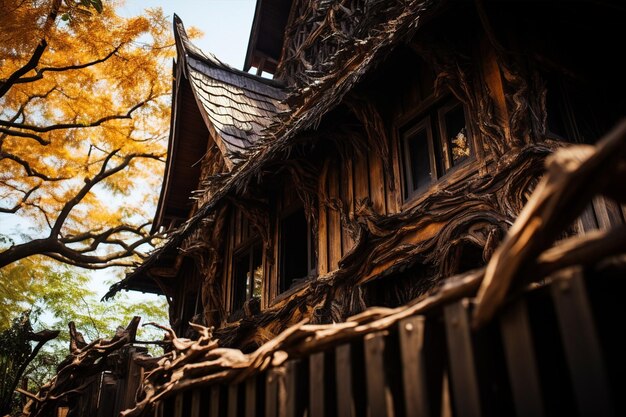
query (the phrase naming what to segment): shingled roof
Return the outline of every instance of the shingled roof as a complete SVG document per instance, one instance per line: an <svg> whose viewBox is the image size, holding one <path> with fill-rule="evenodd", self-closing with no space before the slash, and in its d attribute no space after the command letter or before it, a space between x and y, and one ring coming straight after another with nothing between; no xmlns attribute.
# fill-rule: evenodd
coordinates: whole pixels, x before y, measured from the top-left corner
<svg viewBox="0 0 626 417"><path fill-rule="evenodd" d="M288 107L282 102L287 95L278 82L260 77L235 69L220 61L213 55L202 51L190 42L180 18L174 15L175 36L180 64L185 75L190 81L191 89L199 106L203 118L222 153L227 160L227 166L232 167L232 156L246 150L260 138L263 132L274 120L277 114L287 111Z"/></svg>

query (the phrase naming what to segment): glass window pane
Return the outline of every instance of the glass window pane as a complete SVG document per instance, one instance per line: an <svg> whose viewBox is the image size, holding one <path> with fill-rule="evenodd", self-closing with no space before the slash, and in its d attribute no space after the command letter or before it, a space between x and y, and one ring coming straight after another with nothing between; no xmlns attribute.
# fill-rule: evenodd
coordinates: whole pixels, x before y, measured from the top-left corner
<svg viewBox="0 0 626 417"><path fill-rule="evenodd" d="M412 181L412 189L408 190L411 192L417 190L422 186L427 185L431 182L432 174L430 163L430 159L428 143L428 136L426 128L422 129L412 133L406 139L406 150L408 153L410 166L407 173L410 177Z"/></svg>
<svg viewBox="0 0 626 417"><path fill-rule="evenodd" d="M447 137L445 139L450 150L451 164L454 167L470 156L470 147L463 106L459 104L447 112L444 117L445 128Z"/></svg>
<svg viewBox="0 0 626 417"><path fill-rule="evenodd" d="M256 245L253 250L253 275L254 277L252 291L252 297L258 298L260 299L262 295L263 265L262 262L262 249L261 245Z"/></svg>

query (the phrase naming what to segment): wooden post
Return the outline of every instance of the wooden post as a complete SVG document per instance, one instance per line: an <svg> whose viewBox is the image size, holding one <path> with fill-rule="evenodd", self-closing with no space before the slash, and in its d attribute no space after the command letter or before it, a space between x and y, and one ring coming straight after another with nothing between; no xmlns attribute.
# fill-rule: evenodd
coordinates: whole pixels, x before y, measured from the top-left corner
<svg viewBox="0 0 626 417"><path fill-rule="evenodd" d="M200 417L201 407L201 392L199 389L195 389L192 393L191 406L191 412L190 417Z"/></svg>
<svg viewBox="0 0 626 417"><path fill-rule="evenodd" d="M611 416L615 415L610 398L608 381L600 345L592 315L591 307L588 300L582 273L580 268L576 267L560 272L551 287L551 291L567 361L571 376L578 409L583 416L590 416L594 415Z"/></svg>
<svg viewBox="0 0 626 417"><path fill-rule="evenodd" d="M444 310L450 369L453 397L456 413L461 417L478 417L482 415L481 410L478 383L474 360L468 313L469 300L465 299L458 302L445 306Z"/></svg>
<svg viewBox="0 0 626 417"><path fill-rule="evenodd" d="M256 377L251 377L246 380L245 387L245 417L256 417Z"/></svg>
<svg viewBox="0 0 626 417"><path fill-rule="evenodd" d="M234 384L230 384L228 387L228 399L227 403L228 407L227 413L228 417L237 417L238 391L238 385Z"/></svg>
<svg viewBox="0 0 626 417"><path fill-rule="evenodd" d="M175 399L174 410L174 417L183 417L184 396L184 393L181 392L176 395Z"/></svg>
<svg viewBox="0 0 626 417"><path fill-rule="evenodd" d="M266 396L265 401L265 417L277 417L277 377L272 370L268 370L266 377L266 388L265 392Z"/></svg>
<svg viewBox="0 0 626 417"><path fill-rule="evenodd" d="M324 353L320 352L311 355L309 359L309 412L310 417L324 417Z"/></svg>
<svg viewBox="0 0 626 417"><path fill-rule="evenodd" d="M392 404L389 404L390 394L385 379L384 352L385 347L384 332L376 332L365 336L364 343L367 391L369 411L371 416L386 417L393 417Z"/></svg>
<svg viewBox="0 0 626 417"><path fill-rule="evenodd" d="M422 316L416 316L402 320L398 325L399 336L402 364L402 373L404 390L405 410L407 416L426 417L430 415L429 409L424 358L424 348L425 318Z"/></svg>
<svg viewBox="0 0 626 417"><path fill-rule="evenodd" d="M337 415L340 417L355 417L355 408L353 396L351 367L352 369L351 346L348 344L337 346L335 352L336 366L335 364L336 377L337 399Z"/></svg>
<svg viewBox="0 0 626 417"><path fill-rule="evenodd" d="M542 398L539 375L534 350L533 340L525 300L521 299L508 306L501 315L500 325L509 376L516 412L519 417L541 417L545 415Z"/></svg>
<svg viewBox="0 0 626 417"><path fill-rule="evenodd" d="M213 385L210 389L209 417L219 417L220 403L219 405L220 397L220 389L219 385Z"/></svg>

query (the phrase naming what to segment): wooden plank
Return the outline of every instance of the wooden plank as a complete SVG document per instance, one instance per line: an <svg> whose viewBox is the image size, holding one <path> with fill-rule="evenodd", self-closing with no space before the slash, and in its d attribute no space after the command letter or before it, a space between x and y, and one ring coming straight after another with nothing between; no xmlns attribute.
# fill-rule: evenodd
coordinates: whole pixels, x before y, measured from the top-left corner
<svg viewBox="0 0 626 417"><path fill-rule="evenodd" d="M321 201L320 200L318 210L319 210L318 225L318 270L319 274L324 274L328 272L328 217L327 208L325 202ZM327 160L320 174L318 186L320 195L327 195L328 188L327 187L327 174L329 165Z"/></svg>
<svg viewBox="0 0 626 417"><path fill-rule="evenodd" d="M273 370L269 370L266 375L265 404L265 417L277 417L277 376Z"/></svg>
<svg viewBox="0 0 626 417"><path fill-rule="evenodd" d="M598 223L599 228L602 230L607 230L623 223L621 213L619 207L616 203L601 196L598 196L594 198L592 202Z"/></svg>
<svg viewBox="0 0 626 417"><path fill-rule="evenodd" d="M589 301L587 297L583 276L580 268L572 268L567 270L560 272L551 287L551 292L554 303L566 357L572 380L576 401L581 415L615 416L609 394L610 391L606 371Z"/></svg>
<svg viewBox="0 0 626 417"><path fill-rule="evenodd" d="M287 362L285 365L285 383L284 389L279 389L278 393L279 413L281 417L296 417L296 388L297 382L296 375L297 361L292 360Z"/></svg>
<svg viewBox="0 0 626 417"><path fill-rule="evenodd" d="M348 216L354 212L354 196L353 173L353 163L351 159L345 160L342 165L342 169L340 185L340 195L342 200L345 204L346 211L345 216ZM342 254L344 255L354 246L354 242L350 234L347 229L342 228Z"/></svg>
<svg viewBox="0 0 626 417"><path fill-rule="evenodd" d="M257 408L256 405L256 377L252 377L247 379L245 383L245 417L255 417Z"/></svg>
<svg viewBox="0 0 626 417"><path fill-rule="evenodd" d="M376 152L373 148L368 152L369 164L369 189L370 197L372 201L374 209L380 214L386 214L387 212L386 206L385 183L385 179L383 171L383 165L381 157Z"/></svg>
<svg viewBox="0 0 626 417"><path fill-rule="evenodd" d="M199 389L195 389L192 393L191 404L191 410L190 417L200 417L201 409L201 392Z"/></svg>
<svg viewBox="0 0 626 417"><path fill-rule="evenodd" d="M228 387L228 400L227 405L228 403L227 416L230 417L237 417L238 391L238 384L230 384Z"/></svg>
<svg viewBox="0 0 626 417"><path fill-rule="evenodd" d="M219 415L220 403L219 405L220 397L220 389L218 385L213 385L210 389L210 394L209 413L209 417L220 417Z"/></svg>
<svg viewBox="0 0 626 417"><path fill-rule="evenodd" d="M155 406L154 415L156 417L164 417L164 406L163 401L158 401Z"/></svg>
<svg viewBox="0 0 626 417"><path fill-rule="evenodd" d="M590 203L583 211L576 221L576 223L579 233L587 232L598 229L598 227L593 208Z"/></svg>
<svg viewBox="0 0 626 417"><path fill-rule="evenodd" d="M355 203L355 207L358 207L358 204L365 198L369 198L369 172L367 154L358 154L356 158L354 166L354 183Z"/></svg>
<svg viewBox="0 0 626 417"><path fill-rule="evenodd" d="M399 322L398 326L402 365L403 389L404 387L405 412L407 416L425 417L430 415L429 409L424 358L424 348L425 318L422 316L415 316L403 320Z"/></svg>
<svg viewBox="0 0 626 417"><path fill-rule="evenodd" d="M500 326L503 343L516 412L518 417L541 417L545 415L541 391L539 375L534 350L533 340L527 310L526 302L522 299L507 307L501 315Z"/></svg>
<svg viewBox="0 0 626 417"><path fill-rule="evenodd" d="M329 264L328 266L330 271L334 270L338 268L338 262L341 258L342 254L341 220L339 211L330 209L328 211L328 250ZM328 180L328 193L330 199L339 199L339 165L334 163L329 171Z"/></svg>
<svg viewBox="0 0 626 417"><path fill-rule="evenodd" d="M309 359L309 417L324 417L324 353L320 352L311 355Z"/></svg>
<svg viewBox="0 0 626 417"><path fill-rule="evenodd" d="M174 417L183 417L184 396L184 394L182 393L178 393L175 398L174 409Z"/></svg>
<svg viewBox="0 0 626 417"><path fill-rule="evenodd" d="M335 357L336 361L335 365L336 377L337 401L337 415L340 417L355 417L355 408L353 394L353 390L351 366L352 362L351 355L351 347L348 343L335 347Z"/></svg>
<svg viewBox="0 0 626 417"><path fill-rule="evenodd" d="M393 416L393 412L388 403L389 394L389 390L386 385L385 376L384 356L385 342L383 332L378 332L369 334L364 337L364 344L366 379L369 415L381 417L389 417Z"/></svg>
<svg viewBox="0 0 626 417"><path fill-rule="evenodd" d="M450 376L452 384L453 400L455 404L455 409L459 417L478 417L482 415L481 410L478 383L474 360L468 313L469 300L465 300L444 306L445 325L448 348Z"/></svg>

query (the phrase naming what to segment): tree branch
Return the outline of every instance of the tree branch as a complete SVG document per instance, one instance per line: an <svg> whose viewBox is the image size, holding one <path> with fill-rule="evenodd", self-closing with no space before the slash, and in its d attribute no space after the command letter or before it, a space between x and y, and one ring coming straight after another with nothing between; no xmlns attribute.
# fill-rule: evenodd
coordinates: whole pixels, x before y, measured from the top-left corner
<svg viewBox="0 0 626 417"><path fill-rule="evenodd" d="M28 62L23 66L18 69L7 78L7 79L0 82L0 97L3 97L20 78L31 70L35 69L48 45L45 37L45 33L50 26L54 23L58 14L62 1L63 0L54 0L50 12L47 17L44 26L44 36L35 49Z"/></svg>
<svg viewBox="0 0 626 417"><path fill-rule="evenodd" d="M11 129L7 129L3 127L0 127L0 133L2 133L10 136L23 137L33 139L42 145L45 146L49 145L51 142L42 138L41 136L32 133L17 131Z"/></svg>
<svg viewBox="0 0 626 417"><path fill-rule="evenodd" d="M9 127L13 129L23 129L41 133L45 133L56 130L66 129L83 128L96 127L107 121L125 119L129 119L133 116L131 114L151 100L152 91L150 95L147 99L140 102L131 107L126 114L118 115L111 115L103 117L95 121L87 123L62 123L46 126L39 126L20 123L13 123L6 121L0 120L0 126ZM17 136L24 136L36 139L40 137L34 137L27 133L13 130L6 132L9 134ZM0 128L0 132L6 129Z"/></svg>
<svg viewBox="0 0 626 417"><path fill-rule="evenodd" d="M29 190L25 192L20 202L16 203L13 207L9 208L6 208L0 207L0 213L14 214L15 213L21 209L28 199L32 193L36 191L40 186L41 185L36 185L36 186ZM24 191L19 190L22 192Z"/></svg>
<svg viewBox="0 0 626 417"><path fill-rule="evenodd" d="M117 52L124 44L122 43L116 47L108 54L105 57L97 59L93 61L82 64L72 65L61 67L45 67L40 69L36 69L36 75L31 77L23 77L15 81L14 84L33 82L39 80L43 78L45 72L62 72L72 70L76 70L86 68L106 61L116 54Z"/></svg>
<svg viewBox="0 0 626 417"><path fill-rule="evenodd" d="M23 167L29 177L36 177L46 181L51 181L53 182L68 179L68 177L51 177L41 173L37 170L31 167L28 162L15 155L9 153L1 152L0 150L0 160L4 159L8 159L13 161L17 163Z"/></svg>
<svg viewBox="0 0 626 417"><path fill-rule="evenodd" d="M38 254L73 265L91 269L98 269L113 266L131 266L131 264L116 261L139 253L135 250L140 246L159 237L159 235L147 235L140 230L145 228L145 224L133 229L126 225L118 226L100 233L88 232L73 236L63 237L61 231L72 210L80 203L95 185L126 168L135 158L144 158L161 160L160 156L151 154L137 153L126 155L119 164L111 168L107 168L110 162L118 153L119 149L108 154L104 160L99 172L92 179L86 178L85 183L70 200L65 203L53 224L48 238L34 240L13 246L0 253L0 268L21 259ZM85 252L95 251L102 244L121 246L121 250L105 255L89 255ZM142 237L131 244L127 244L118 238L114 238L115 234L123 231L134 233ZM88 247L75 249L66 245L82 242L78 238L82 236L87 240L94 239Z"/></svg>

